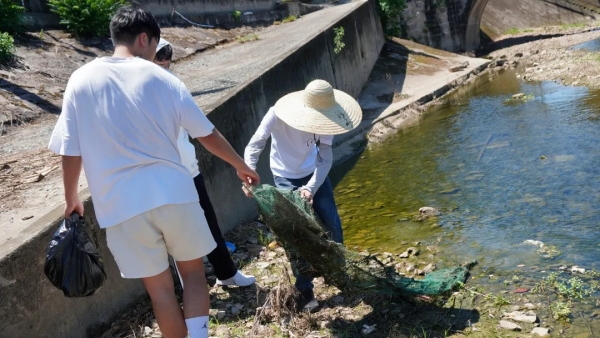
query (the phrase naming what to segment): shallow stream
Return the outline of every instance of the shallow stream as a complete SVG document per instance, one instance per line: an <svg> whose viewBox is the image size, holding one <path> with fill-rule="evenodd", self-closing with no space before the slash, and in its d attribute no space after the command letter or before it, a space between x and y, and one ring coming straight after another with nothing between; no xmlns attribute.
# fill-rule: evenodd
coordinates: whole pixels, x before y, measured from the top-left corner
<svg viewBox="0 0 600 338"><path fill-rule="evenodd" d="M560 266L600 270L600 115L600 92L578 87L567 87L552 82L530 83L519 80L514 71L505 71L499 74L482 75L474 84L462 88L446 98L445 103L429 110L418 124L401 130L395 135L337 167L332 172L337 203L344 227L345 245L376 252L400 253L420 241L423 248L434 245L439 252L434 259L440 267L476 260L478 264L473 271L475 278L498 291L509 291L517 286L499 282L514 275L541 279L550 271L558 271ZM441 211L441 216L418 222L414 220L423 206L435 207ZM599 318L592 321L596 332L600 333ZM511 98L518 92L526 95L517 101ZM491 275L497 277L494 282L482 277Z"/></svg>

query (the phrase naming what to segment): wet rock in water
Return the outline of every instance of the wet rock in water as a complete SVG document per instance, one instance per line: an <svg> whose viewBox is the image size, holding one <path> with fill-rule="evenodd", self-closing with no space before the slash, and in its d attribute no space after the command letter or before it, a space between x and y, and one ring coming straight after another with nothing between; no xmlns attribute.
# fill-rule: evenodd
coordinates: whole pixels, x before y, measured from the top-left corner
<svg viewBox="0 0 600 338"><path fill-rule="evenodd" d="M419 250L417 248L411 247L404 252L399 255L400 258L408 258L412 256L415 256L419 254Z"/></svg>
<svg viewBox="0 0 600 338"><path fill-rule="evenodd" d="M436 265L432 263L430 263L422 270L424 274L427 274L434 271L436 269Z"/></svg>
<svg viewBox="0 0 600 338"><path fill-rule="evenodd" d="M525 293L529 291L530 291L530 289L525 287L520 287L516 289L515 288L514 293Z"/></svg>
<svg viewBox="0 0 600 338"><path fill-rule="evenodd" d="M532 311L523 312L521 311L515 311L507 313L503 313L503 318L508 319L510 319L518 322L535 323L537 320L537 315Z"/></svg>
<svg viewBox="0 0 600 338"><path fill-rule="evenodd" d="M584 274L585 273L585 269L583 268L581 268L577 266L572 266L570 270L573 273L580 273Z"/></svg>
<svg viewBox="0 0 600 338"><path fill-rule="evenodd" d="M500 320L499 324L499 328L502 329L510 330L515 331L522 331L522 329L519 325L509 321L505 320Z"/></svg>
<svg viewBox="0 0 600 338"><path fill-rule="evenodd" d="M515 100L520 100L525 98L525 94L523 93L520 93L512 95L512 99Z"/></svg>
<svg viewBox="0 0 600 338"><path fill-rule="evenodd" d="M536 327L531 332L531 334L535 337L550 337L549 330L548 328Z"/></svg>
<svg viewBox="0 0 600 338"><path fill-rule="evenodd" d="M544 246L544 243L540 241L534 240L525 240L523 243L532 245L537 246L541 248Z"/></svg>
<svg viewBox="0 0 600 338"><path fill-rule="evenodd" d="M441 214L441 213L438 209L431 207L422 207L418 209L421 216L426 216L428 217L433 216L437 216Z"/></svg>

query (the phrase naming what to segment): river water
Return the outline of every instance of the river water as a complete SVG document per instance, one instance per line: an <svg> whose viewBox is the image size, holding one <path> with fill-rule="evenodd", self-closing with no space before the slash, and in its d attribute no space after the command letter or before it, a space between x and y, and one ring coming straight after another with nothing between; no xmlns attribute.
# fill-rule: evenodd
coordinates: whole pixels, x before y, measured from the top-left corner
<svg viewBox="0 0 600 338"><path fill-rule="evenodd" d="M578 87L567 87L551 82L529 83L519 80L513 70L479 77L474 84L460 89L446 98L445 103L429 110L419 123L401 131L332 170L337 203L344 227L345 245L377 252L400 253L415 242L438 246L442 252L434 258L440 267L474 260L479 261L473 275L511 276L524 274L523 267L535 267L526 274L542 274L563 265L600 270L600 106L600 92ZM433 206L442 212L439 217L422 222L413 221L420 207ZM512 94L525 93L525 100L512 100ZM544 244L545 251L539 251L540 242Z"/></svg>

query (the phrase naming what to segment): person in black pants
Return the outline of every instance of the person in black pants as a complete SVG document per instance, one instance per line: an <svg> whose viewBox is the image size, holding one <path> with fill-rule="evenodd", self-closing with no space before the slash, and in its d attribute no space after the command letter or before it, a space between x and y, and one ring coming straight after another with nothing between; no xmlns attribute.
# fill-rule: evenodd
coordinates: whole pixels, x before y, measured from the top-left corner
<svg viewBox="0 0 600 338"><path fill-rule="evenodd" d="M205 217L213 237L218 246L206 256L213 267L217 285L227 285L248 286L255 283L255 277L244 274L238 270L231 257L220 229L215 212L208 194L203 177L199 170L195 149L189 138L187 132L181 128L179 137L177 142L182 162L190 172L194 178L194 183L199 196L199 202L204 212ZM169 42L161 38L157 47L157 52L154 61L155 63L168 70L170 66L172 58L172 48Z"/></svg>

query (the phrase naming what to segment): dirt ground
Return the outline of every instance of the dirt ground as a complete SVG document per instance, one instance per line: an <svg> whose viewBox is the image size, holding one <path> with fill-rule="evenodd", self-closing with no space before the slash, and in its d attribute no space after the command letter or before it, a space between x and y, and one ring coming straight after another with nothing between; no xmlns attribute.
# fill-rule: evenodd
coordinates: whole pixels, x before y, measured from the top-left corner
<svg viewBox="0 0 600 338"><path fill-rule="evenodd" d="M321 279L317 281L317 296L326 306L317 315L295 314L285 306L261 312L273 291L290 289L285 280L287 262L282 252L275 247L269 250L268 245L260 240L269 232L255 223L240 227L226 236L241 248L234 256L244 271L258 275L258 286L247 289L211 287L211 335L221 337L255 336L266 337L333 337L331 329L344 334L336 336L356 337L374 328L369 337L442 337L452 334L458 338L473 329L464 323L474 318L474 314L468 311L452 312L431 299L417 300L425 305L417 311L389 297L374 295L343 295L335 288L326 286ZM77 41L61 31L45 31L21 35L16 38L18 58L12 65L0 67L0 105L5 108L0 112L0 224L30 219L34 214L22 208L24 204L42 207L51 195L61 194L60 158L46 150L48 139L60 110L62 95L69 76L74 70L96 57L111 54L111 46L108 40ZM534 81L546 80L600 89L600 60L594 52L568 49L571 46L599 38L600 32L595 26L584 25L575 27L549 27L504 37L487 48L486 55L503 61L497 64L502 67L524 66L521 75L524 79ZM214 46L235 43L236 37L251 32L254 28L241 28L227 31L190 28L166 28L163 35L174 43L176 60L186 58ZM138 307L118 318L102 337L162 337L153 319L148 302L141 302ZM384 302L387 308L375 311ZM392 322L404 323L392 326Z"/></svg>

